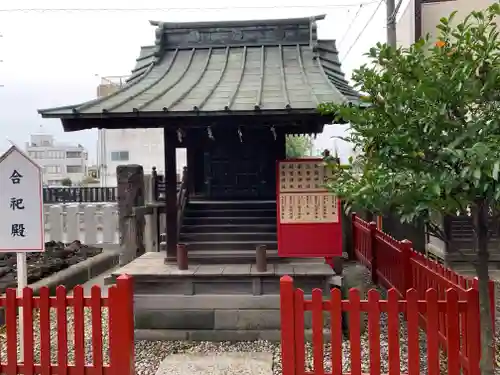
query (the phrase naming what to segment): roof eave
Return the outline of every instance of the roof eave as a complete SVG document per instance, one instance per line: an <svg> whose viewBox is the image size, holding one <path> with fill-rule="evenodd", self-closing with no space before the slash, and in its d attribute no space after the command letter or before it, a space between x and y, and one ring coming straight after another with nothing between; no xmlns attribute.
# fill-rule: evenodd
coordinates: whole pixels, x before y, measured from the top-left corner
<svg viewBox="0 0 500 375"><path fill-rule="evenodd" d="M46 112L39 110L38 113L44 118L76 119L115 118L158 118L197 117L209 117L214 116L218 117L235 116L247 116L251 115L256 116L283 115L299 115L319 113L316 108L307 108L287 109L271 109L249 110L242 110L236 111L232 110L204 111L155 111L121 112L81 113L77 112L73 113L58 113L54 111L58 109L52 109Z"/></svg>

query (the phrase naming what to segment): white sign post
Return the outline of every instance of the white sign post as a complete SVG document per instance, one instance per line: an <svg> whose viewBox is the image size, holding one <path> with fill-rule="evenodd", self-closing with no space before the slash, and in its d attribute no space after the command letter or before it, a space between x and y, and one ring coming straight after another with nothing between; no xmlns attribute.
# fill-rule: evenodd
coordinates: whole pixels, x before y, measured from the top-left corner
<svg viewBox="0 0 500 375"><path fill-rule="evenodd" d="M44 251L44 233L43 196L41 168L17 147L13 145L0 159L0 252L17 252L17 276L18 294L21 295L23 288L27 286L27 262L26 253ZM21 356L24 357L22 309L19 309Z"/></svg>

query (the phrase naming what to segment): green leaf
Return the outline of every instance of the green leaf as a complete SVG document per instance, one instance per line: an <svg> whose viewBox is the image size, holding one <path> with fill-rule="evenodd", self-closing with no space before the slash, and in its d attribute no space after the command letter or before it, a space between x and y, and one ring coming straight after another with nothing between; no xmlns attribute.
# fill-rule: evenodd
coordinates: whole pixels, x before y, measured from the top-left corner
<svg viewBox="0 0 500 375"><path fill-rule="evenodd" d="M480 180L481 176L481 172L480 168L476 168L473 173L473 177L477 180Z"/></svg>
<svg viewBox="0 0 500 375"><path fill-rule="evenodd" d="M498 161L497 160L494 164L492 172L492 176L495 181L499 181L498 180L500 169L500 162Z"/></svg>

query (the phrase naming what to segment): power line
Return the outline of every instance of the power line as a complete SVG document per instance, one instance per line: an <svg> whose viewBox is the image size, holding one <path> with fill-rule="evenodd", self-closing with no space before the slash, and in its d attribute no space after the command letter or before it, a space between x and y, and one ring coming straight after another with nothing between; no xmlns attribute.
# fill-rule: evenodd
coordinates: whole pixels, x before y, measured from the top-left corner
<svg viewBox="0 0 500 375"><path fill-rule="evenodd" d="M295 6L291 5L275 6L252 6L232 7L211 7L205 8L181 7L142 8L22 8L0 9L0 13L31 13L38 12L42 13L49 12L87 12L137 12L160 11L198 11L225 10L249 10L284 9L304 9L319 8L323 9L332 8L350 8L358 6L368 5L376 3L376 0L355 3L312 5L299 5Z"/></svg>
<svg viewBox="0 0 500 375"><path fill-rule="evenodd" d="M393 13L392 13L391 17L394 21L395 23L396 18L402 4L403 0L399 0L399 1L396 6Z"/></svg>
<svg viewBox="0 0 500 375"><path fill-rule="evenodd" d="M345 32L340 41L337 45L339 48L344 41L355 22L360 13L361 10L363 6L363 4L361 4L357 10L357 11L351 22Z"/></svg>
<svg viewBox="0 0 500 375"><path fill-rule="evenodd" d="M376 8L363 28L354 41L351 45L346 53L343 58L342 61L344 61L347 57L356 43L358 42L361 36L364 32L368 26L372 21L376 14L378 10L384 1L385 0L380 0Z"/></svg>

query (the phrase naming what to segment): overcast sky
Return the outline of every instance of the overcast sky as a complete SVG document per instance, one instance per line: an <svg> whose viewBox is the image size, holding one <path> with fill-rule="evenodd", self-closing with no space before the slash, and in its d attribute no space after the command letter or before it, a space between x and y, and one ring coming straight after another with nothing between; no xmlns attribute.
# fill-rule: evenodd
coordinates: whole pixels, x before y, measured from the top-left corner
<svg viewBox="0 0 500 375"><path fill-rule="evenodd" d="M185 0L181 2L170 2L154 0L143 0L139 2L112 0L1 0L0 5L0 58L0 84L4 85L0 90L0 151L7 148L9 139L23 146L31 134L41 131L54 134L59 141L81 143L89 149L90 159L95 161L97 135L95 131L64 133L60 121L41 119L35 110L39 108L70 104L94 98L101 76L127 75L133 67L141 45L151 45L154 41L154 28L149 25L149 20L176 21L196 21L301 17L326 14L326 20L318 22L319 38L337 39L344 70L350 78L351 71L364 62L363 54L378 41L385 41L385 5L382 5L356 43L353 43L377 7L378 0L254 0L250 2L222 0L203 1L199 0ZM332 134L342 133L343 129L339 128L320 137L315 148L333 148ZM123 10L140 7L155 10ZM33 8L53 9L50 11L37 11ZM337 141L337 145L342 151L345 145ZM54 10L61 9L76 9L72 11ZM358 9L358 17L352 22ZM365 3L360 10L359 3ZM102 8L122 10L103 10Z"/></svg>

